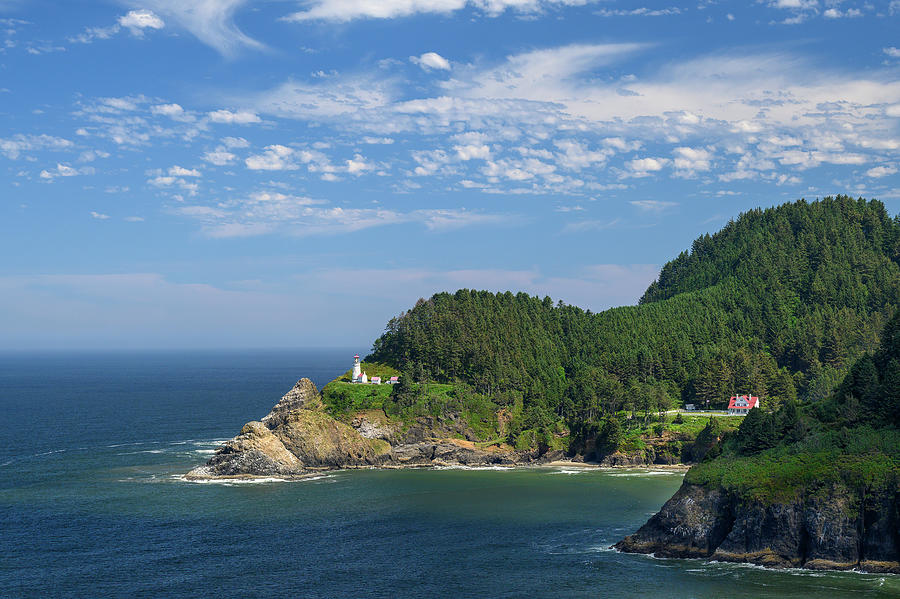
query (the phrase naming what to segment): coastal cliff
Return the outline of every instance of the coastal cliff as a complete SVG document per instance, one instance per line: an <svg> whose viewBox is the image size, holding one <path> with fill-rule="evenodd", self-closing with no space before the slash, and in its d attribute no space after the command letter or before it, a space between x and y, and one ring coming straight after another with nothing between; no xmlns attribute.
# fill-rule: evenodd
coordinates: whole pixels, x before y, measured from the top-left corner
<svg viewBox="0 0 900 599"><path fill-rule="evenodd" d="M185 476L189 479L278 476L283 477L301 476L324 470L369 467L411 467L453 465L512 465L557 457L556 453L540 455L536 452L520 452L494 447L481 449L473 442L445 435L451 431L440 430L430 418L421 418L404 430L400 423L392 422L379 412L360 412L347 424L328 415L319 392L309 379L303 378L273 407L271 412L260 420L246 423L239 434L222 445L205 465L196 468Z"/></svg>
<svg viewBox="0 0 900 599"><path fill-rule="evenodd" d="M844 485L828 485L793 500L767 503L742 497L719 488L709 488L685 482L676 494L634 534L616 544L615 548L625 552L653 554L660 557L708 558L713 560L752 563L769 567L791 567L900 573L897 487L856 492Z"/></svg>

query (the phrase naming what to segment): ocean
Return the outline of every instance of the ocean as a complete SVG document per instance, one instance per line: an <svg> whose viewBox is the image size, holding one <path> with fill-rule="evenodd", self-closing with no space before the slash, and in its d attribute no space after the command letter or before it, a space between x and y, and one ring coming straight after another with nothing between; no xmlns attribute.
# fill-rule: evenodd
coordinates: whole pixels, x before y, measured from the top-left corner
<svg viewBox="0 0 900 599"><path fill-rule="evenodd" d="M681 474L654 470L591 470L567 468L340 471L301 481L186 482L181 475L208 459L218 444L237 433L246 421L262 418L299 377L307 376L320 386L347 369L353 349L318 350L0 354L0 597L168 597L453 598L768 597L899 597L900 577L843 572L769 571L757 567L619 554L608 547L641 525L681 484Z"/></svg>

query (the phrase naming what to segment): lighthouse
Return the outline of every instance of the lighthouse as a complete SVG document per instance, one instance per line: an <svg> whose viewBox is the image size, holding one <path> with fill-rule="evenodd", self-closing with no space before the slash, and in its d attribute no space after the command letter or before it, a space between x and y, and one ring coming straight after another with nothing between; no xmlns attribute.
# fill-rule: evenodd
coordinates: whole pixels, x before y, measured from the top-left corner
<svg viewBox="0 0 900 599"><path fill-rule="evenodd" d="M360 361L360 357L358 354L354 356L354 361L351 380L352 382L356 382L360 379L361 371Z"/></svg>

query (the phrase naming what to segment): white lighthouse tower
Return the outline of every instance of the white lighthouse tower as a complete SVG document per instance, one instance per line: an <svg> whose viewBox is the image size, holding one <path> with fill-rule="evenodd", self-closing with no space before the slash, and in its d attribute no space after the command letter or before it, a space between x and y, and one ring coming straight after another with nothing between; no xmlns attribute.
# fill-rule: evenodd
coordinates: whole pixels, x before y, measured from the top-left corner
<svg viewBox="0 0 900 599"><path fill-rule="evenodd" d="M354 361L351 380L352 382L356 382L360 379L361 371L360 361L360 357L358 354L354 356Z"/></svg>

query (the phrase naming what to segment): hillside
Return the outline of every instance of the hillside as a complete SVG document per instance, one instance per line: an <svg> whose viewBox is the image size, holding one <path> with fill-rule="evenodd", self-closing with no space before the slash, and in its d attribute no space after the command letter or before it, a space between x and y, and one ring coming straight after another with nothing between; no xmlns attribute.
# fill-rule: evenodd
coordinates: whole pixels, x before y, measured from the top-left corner
<svg viewBox="0 0 900 599"><path fill-rule="evenodd" d="M565 436L573 451L592 453L611 419L646 425L654 415L686 402L719 409L733 392L750 392L764 397L766 411L797 399L817 401L828 397L854 360L878 346L880 331L900 303L900 220L890 218L882 203L840 196L813 202L802 201L742 214L717 234L696 239L691 249L665 265L638 305L594 313L553 301L519 294L463 290L437 294L389 322L368 359L391 366L418 383L452 384L463 395L511 416L503 433L514 443L520 435L545 441ZM427 409L440 414L440 401L433 401Z"/></svg>
<svg viewBox="0 0 900 599"><path fill-rule="evenodd" d="M900 431L900 312L885 326L880 349L859 359L831 398L798 408L790 402L773 414L754 409L743 421L736 434L728 435L708 454L706 460L689 471L681 488L641 530L616 545L621 550L682 557L711 557L718 560L752 562L770 566L799 566L815 569L859 569L900 573L900 520Z"/></svg>

